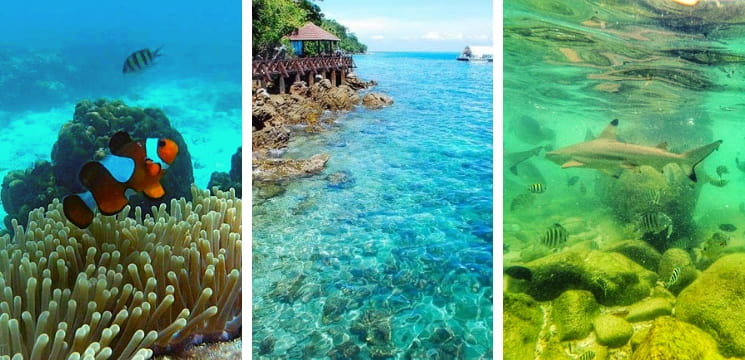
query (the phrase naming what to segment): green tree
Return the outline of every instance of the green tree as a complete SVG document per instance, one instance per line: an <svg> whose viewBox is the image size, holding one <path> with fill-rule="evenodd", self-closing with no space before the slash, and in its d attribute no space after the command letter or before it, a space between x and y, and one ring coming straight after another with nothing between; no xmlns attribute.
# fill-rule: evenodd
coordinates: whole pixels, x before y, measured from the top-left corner
<svg viewBox="0 0 745 360"><path fill-rule="evenodd" d="M253 56L259 55L265 58L271 56L274 47L278 46L282 37L305 24L307 15L307 11L300 7L296 1L290 0L252 0L252 13L253 17L252 26L252 48Z"/></svg>

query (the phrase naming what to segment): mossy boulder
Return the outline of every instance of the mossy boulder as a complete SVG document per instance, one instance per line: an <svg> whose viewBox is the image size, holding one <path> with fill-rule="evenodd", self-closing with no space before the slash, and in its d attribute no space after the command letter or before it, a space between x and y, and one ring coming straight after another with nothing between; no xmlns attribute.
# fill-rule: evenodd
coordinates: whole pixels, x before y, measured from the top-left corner
<svg viewBox="0 0 745 360"><path fill-rule="evenodd" d="M692 360L697 359L714 360L725 359L717 351L717 344L709 334L694 326L668 316L664 316L656 319L644 338L636 348L631 358L633 360L647 360L651 359L672 360Z"/></svg>
<svg viewBox="0 0 745 360"><path fill-rule="evenodd" d="M697 326L711 335L719 344L721 353L728 356L745 357L745 312L741 309L745 308L745 254L731 254L719 259L706 270L692 283L680 292L676 305L675 312L677 318Z"/></svg>
<svg viewBox="0 0 745 360"><path fill-rule="evenodd" d="M669 315L672 313L672 304L667 299L661 298L647 298L629 307L629 312L625 318L627 321L634 322L652 320L660 316Z"/></svg>
<svg viewBox="0 0 745 360"><path fill-rule="evenodd" d="M667 289L673 294L677 294L683 289L695 280L699 273L692 261L690 256L685 250L677 248L672 248L665 251L660 260L658 271L660 281L664 282ZM673 281L672 277L676 268L679 268L677 279Z"/></svg>
<svg viewBox="0 0 745 360"><path fill-rule="evenodd" d="M215 186L224 191L234 188L236 193L236 196L240 198L242 192L241 173L241 169L242 147L239 147L231 159L231 168L229 173L221 172L212 172L207 188L211 189Z"/></svg>
<svg viewBox="0 0 745 360"><path fill-rule="evenodd" d="M580 339L586 337L592 330L592 321L599 313L599 306L591 292L584 290L568 290L563 293L553 301L553 308L551 314L551 321L556 327L557 333L561 341Z"/></svg>
<svg viewBox="0 0 745 360"><path fill-rule="evenodd" d="M593 322L593 327L597 336L598 343L613 348L622 346L626 344L633 334L633 328L631 324L622 318L612 315L604 314L597 317Z"/></svg>
<svg viewBox="0 0 745 360"><path fill-rule="evenodd" d="M119 100L109 101L101 99L94 102L86 100L80 101L76 106L73 119L62 126L58 138L51 151L51 171L54 181L54 193L51 197L62 198L68 194L86 191L78 181L79 171L83 164L91 160L99 160L109 153L108 144L112 135L119 131L127 131L134 140L165 137L174 140L179 146L179 154L161 181L166 193L163 198L156 200L148 199L143 194L132 195L129 202L133 207L140 206L147 212L154 206L164 203L168 204L170 199L183 197L190 201L191 197L190 186L194 182L192 163L188 148L180 133L170 126L170 122L161 110L153 108L145 109L127 106ZM35 176L20 178L16 172L8 182L7 194L2 197L15 200L3 205L8 214L16 214L29 211L21 211L23 206L31 207L40 205L33 202L21 202L17 200L23 196L16 193L16 189L29 194L47 194L50 188L47 176L48 172L44 171L44 178L38 180ZM27 182L21 186L11 186L15 179Z"/></svg>
<svg viewBox="0 0 745 360"><path fill-rule="evenodd" d="M525 284L525 292L532 296L537 300L542 301L554 299L567 290L577 289L590 291L601 305L628 305L638 301L648 296L657 279L657 275L619 253L590 250L569 250L550 255L524 265L532 270L533 276L531 281Z"/></svg>
<svg viewBox="0 0 745 360"><path fill-rule="evenodd" d="M524 294L519 294L505 293L503 296L503 321L504 326L503 337L504 342L503 347L503 354L505 359L522 360L533 360L535 348L543 321L543 312L540 307L540 304L529 296Z"/></svg>
<svg viewBox="0 0 745 360"><path fill-rule="evenodd" d="M626 240L615 245L608 249L608 251L621 253L627 257L648 270L656 272L657 271L661 255L656 249L644 241L638 240Z"/></svg>

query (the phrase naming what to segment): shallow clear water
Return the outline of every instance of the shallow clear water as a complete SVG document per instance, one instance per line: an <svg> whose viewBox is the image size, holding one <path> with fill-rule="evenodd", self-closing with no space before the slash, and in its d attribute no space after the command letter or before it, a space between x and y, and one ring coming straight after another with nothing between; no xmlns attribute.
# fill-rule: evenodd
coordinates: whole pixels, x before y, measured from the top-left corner
<svg viewBox="0 0 745 360"><path fill-rule="evenodd" d="M319 134L295 137L285 157L304 158L320 152L331 154L324 174L292 182L281 195L264 200L254 191L253 220L253 310L254 354L262 340L271 335L277 342L273 354L308 351L320 357L349 338L361 347L365 342L350 332L350 325L369 309L381 310L393 325L392 342L398 358L409 352L445 351L446 345L437 346L427 340L437 328L447 329L455 336L448 344L457 344L468 359L492 352L492 66L455 62L456 54L396 53L376 53L355 57L359 77L377 80L380 85L372 89L393 96L395 105L381 110L357 109L339 116L335 128ZM323 308L330 298L347 298L350 302L335 320L323 322ZM276 290L302 274L296 297L279 296ZM339 184L328 182L328 175L342 172L348 180ZM420 342L423 346L416 350L409 349ZM304 349L313 344L315 350Z"/></svg>

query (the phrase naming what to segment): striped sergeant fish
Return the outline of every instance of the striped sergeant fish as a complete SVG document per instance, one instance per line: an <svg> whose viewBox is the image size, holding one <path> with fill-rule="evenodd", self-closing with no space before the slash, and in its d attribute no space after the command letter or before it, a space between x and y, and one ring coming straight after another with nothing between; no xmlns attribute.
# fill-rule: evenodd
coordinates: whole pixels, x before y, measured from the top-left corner
<svg viewBox="0 0 745 360"><path fill-rule="evenodd" d="M667 289L668 288L676 283L680 275L681 270L681 266L676 266L673 270L671 274L670 278L666 284L665 283Z"/></svg>
<svg viewBox="0 0 745 360"><path fill-rule="evenodd" d="M638 228L645 233L658 233L666 229L667 229L667 238L669 239L672 233L673 229L673 223L671 218L665 214L661 212L653 212L642 215L639 221Z"/></svg>
<svg viewBox="0 0 745 360"><path fill-rule="evenodd" d="M137 72L142 70L154 64L154 59L162 55L158 52L162 49L160 47L154 51L149 50L151 49L146 48L135 52L128 56L124 63L122 73L128 73Z"/></svg>
<svg viewBox="0 0 745 360"><path fill-rule="evenodd" d="M546 191L546 190L545 186L539 183L534 183L536 184L531 184L528 189L531 193L542 193Z"/></svg>
<svg viewBox="0 0 745 360"><path fill-rule="evenodd" d="M567 230L561 225L557 223L555 223L547 229L545 233L540 240L542 244L546 246L551 248L555 248L561 246L566 243L568 236Z"/></svg>
<svg viewBox="0 0 745 360"><path fill-rule="evenodd" d="M580 360L591 360L595 358L595 353L592 351L588 351L584 353L577 359Z"/></svg>

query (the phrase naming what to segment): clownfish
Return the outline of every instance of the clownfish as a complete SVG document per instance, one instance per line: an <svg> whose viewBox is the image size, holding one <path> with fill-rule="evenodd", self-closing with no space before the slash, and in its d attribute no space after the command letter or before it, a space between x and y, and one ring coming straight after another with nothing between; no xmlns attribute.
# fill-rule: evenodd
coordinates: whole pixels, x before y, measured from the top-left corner
<svg viewBox="0 0 745 360"><path fill-rule="evenodd" d="M175 159L178 153L178 146L173 140L162 138L147 138L144 143L132 140L127 132L120 131L113 135L109 143L111 154L98 161L90 161L84 164L79 173L79 179L81 183L88 191L67 196L63 201L63 208L66 218L81 229L90 226L97 208L103 215L113 215L119 212L127 205L129 196L135 192L142 192L148 197L154 199L161 198L166 193L159 181L165 172Z"/></svg>

